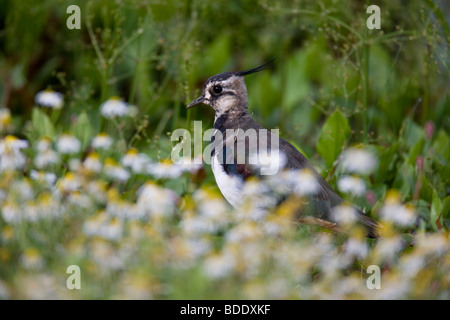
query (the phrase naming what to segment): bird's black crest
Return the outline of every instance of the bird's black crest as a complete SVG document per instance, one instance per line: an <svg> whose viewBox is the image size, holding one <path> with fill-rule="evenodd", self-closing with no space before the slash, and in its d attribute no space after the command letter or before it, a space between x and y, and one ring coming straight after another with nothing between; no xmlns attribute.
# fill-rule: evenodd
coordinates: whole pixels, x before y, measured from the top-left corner
<svg viewBox="0 0 450 320"><path fill-rule="evenodd" d="M207 83L221 81L225 80L234 75L236 75L236 73L234 72L226 72L224 73L218 74L213 76L208 79Z"/></svg>
<svg viewBox="0 0 450 320"><path fill-rule="evenodd" d="M254 73L271 68L273 65L273 63L276 58L273 58L267 62L255 68L238 72L234 73L239 76L245 76Z"/></svg>
<svg viewBox="0 0 450 320"><path fill-rule="evenodd" d="M273 67L273 63L276 58L273 58L267 62L255 68L247 70L235 72L226 72L215 75L209 78L207 82L208 83L226 80L232 76L244 76L264 70L268 69L272 67Z"/></svg>

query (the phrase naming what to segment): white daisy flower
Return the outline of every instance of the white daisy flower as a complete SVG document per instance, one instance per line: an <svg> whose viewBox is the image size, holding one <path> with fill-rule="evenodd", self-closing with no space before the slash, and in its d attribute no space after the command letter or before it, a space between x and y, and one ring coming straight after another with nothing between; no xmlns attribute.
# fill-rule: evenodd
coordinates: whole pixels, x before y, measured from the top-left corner
<svg viewBox="0 0 450 320"><path fill-rule="evenodd" d="M25 269L39 269L43 267L44 263L44 261L42 257L39 253L35 248L29 248L24 251L24 252L21 257L21 262Z"/></svg>
<svg viewBox="0 0 450 320"><path fill-rule="evenodd" d="M122 164L127 167L131 168L132 171L136 173L142 173L147 168L150 163L150 160L147 155L143 153L139 153L137 149L133 148L131 148L122 159Z"/></svg>
<svg viewBox="0 0 450 320"><path fill-rule="evenodd" d="M34 161L35 166L39 169L42 169L50 165L59 163L60 159L58 153L53 150L48 150L41 153L39 153L35 156Z"/></svg>
<svg viewBox="0 0 450 320"><path fill-rule="evenodd" d="M41 91L36 94L35 99L36 104L40 105L41 106L56 109L61 109L64 103L63 96L61 93L53 91L54 90L48 89L47 90Z"/></svg>
<svg viewBox="0 0 450 320"><path fill-rule="evenodd" d="M339 190L345 193L349 193L356 196L360 196L363 195L366 189L364 181L360 178L352 176L345 176L340 178L338 182L338 186Z"/></svg>
<svg viewBox="0 0 450 320"><path fill-rule="evenodd" d="M41 182L45 182L46 184L51 185L55 183L57 178L56 174L52 173L49 173L41 171L31 170L30 173L30 178L33 180Z"/></svg>
<svg viewBox="0 0 450 320"><path fill-rule="evenodd" d="M348 255L353 256L360 258L364 258L368 255L369 251L369 247L366 241L359 239L351 238L346 242L345 247L345 251Z"/></svg>
<svg viewBox="0 0 450 320"><path fill-rule="evenodd" d="M279 171L283 169L287 162L287 159L284 153L278 150L274 150L274 151L262 153L254 153L249 156L249 164L256 167L260 169L261 175L276 175Z"/></svg>
<svg viewBox="0 0 450 320"><path fill-rule="evenodd" d="M60 203L60 199L58 199L58 196L54 193L45 192L38 196L37 203L39 212L38 213L38 217L44 219L51 218L56 218L60 217L63 211L64 206Z"/></svg>
<svg viewBox="0 0 450 320"><path fill-rule="evenodd" d="M401 237L399 236L393 236L395 237L383 238L377 243L377 244L375 248L375 256L377 256L381 258L389 260L394 258L398 252L402 249L403 246Z"/></svg>
<svg viewBox="0 0 450 320"><path fill-rule="evenodd" d="M25 165L26 161L26 157L22 154L21 149L28 148L28 142L25 140L21 140L11 135L7 135L4 139L0 140L0 172L7 170L16 170L20 169Z"/></svg>
<svg viewBox="0 0 450 320"><path fill-rule="evenodd" d="M16 198L17 201L24 202L32 199L35 197L35 193L29 179L25 178L26 179L16 180L9 186L9 190L10 194L14 194Z"/></svg>
<svg viewBox="0 0 450 320"><path fill-rule="evenodd" d="M15 223L19 223L22 219L22 212L20 208L16 203L9 201L8 201L2 204L1 211L4 221L11 224Z"/></svg>
<svg viewBox="0 0 450 320"><path fill-rule="evenodd" d="M301 196L306 195L312 195L317 193L320 189L320 185L315 174L311 170L307 169L303 169L294 171L290 178L293 183L294 189L294 193Z"/></svg>
<svg viewBox="0 0 450 320"><path fill-rule="evenodd" d="M60 159L59 154L51 148L51 140L47 138L42 138L44 139L39 140L35 148L39 151L38 152L34 159L34 164L35 164L37 168L42 169L50 165L59 163Z"/></svg>
<svg viewBox="0 0 450 320"><path fill-rule="evenodd" d="M57 150L62 154L70 154L77 153L80 151L81 147L81 142L75 137L71 135L67 134L62 134L59 138L57 142Z"/></svg>
<svg viewBox="0 0 450 320"><path fill-rule="evenodd" d="M368 174L372 173L372 172L375 167L377 163L377 159L372 152L366 149L355 148L351 148L343 152L341 156L341 161L342 169L347 172L353 173L364 174Z"/></svg>
<svg viewBox="0 0 450 320"><path fill-rule="evenodd" d="M401 197L400 193L396 190L389 190L386 196L385 201L383 206L380 211L380 216L383 220L392 222L400 226L408 226L413 225L415 221L417 216L412 207L407 205L406 206L401 203Z"/></svg>
<svg viewBox="0 0 450 320"><path fill-rule="evenodd" d="M128 115L129 109L128 104L121 99L117 97L111 97L111 98L102 104L100 108L101 108L101 113L103 117L108 118L121 117L127 115Z"/></svg>
<svg viewBox="0 0 450 320"><path fill-rule="evenodd" d="M415 223L416 215L413 209L407 206L405 206L399 203L389 203L381 208L380 215L381 218L386 221L391 221L400 226L409 226Z"/></svg>
<svg viewBox="0 0 450 320"><path fill-rule="evenodd" d="M37 181L46 185L47 186L51 186L56 182L57 178L56 174L52 173L43 172L41 171L31 170L30 173L30 178L33 180Z"/></svg>
<svg viewBox="0 0 450 320"><path fill-rule="evenodd" d="M87 183L86 190L88 194L92 196L93 199L98 202L102 203L106 202L107 198L106 193L106 182L99 180L92 180Z"/></svg>
<svg viewBox="0 0 450 320"><path fill-rule="evenodd" d="M113 142L113 140L105 133L99 133L92 141L92 147L95 149L106 149L110 148Z"/></svg>
<svg viewBox="0 0 450 320"><path fill-rule="evenodd" d="M58 181L58 187L61 191L66 192L71 192L75 191L79 189L81 185L80 179L73 173L72 172L68 172L65 176Z"/></svg>
<svg viewBox="0 0 450 320"><path fill-rule="evenodd" d="M126 182L129 178L130 177L130 173L116 162L115 160L111 158L107 158L105 161L104 166L104 170L105 174L111 178L118 180L122 182Z"/></svg>
<svg viewBox="0 0 450 320"><path fill-rule="evenodd" d="M205 261L203 267L206 275L213 279L218 279L223 278L227 276L232 273L235 267L236 263L234 255L229 252L223 252L222 254L218 254L209 256Z"/></svg>
<svg viewBox="0 0 450 320"><path fill-rule="evenodd" d="M102 225L106 224L108 220L108 216L105 211L101 211L94 215L94 216L90 217L84 221L82 229L84 234L88 236L94 236L98 235L100 229L101 229Z"/></svg>
<svg viewBox="0 0 450 320"><path fill-rule="evenodd" d="M163 188L155 184L148 182L139 188L138 193L137 206L152 216L165 216L170 215L174 212L176 204L178 201L178 197L172 190Z"/></svg>
<svg viewBox="0 0 450 320"><path fill-rule="evenodd" d="M102 167L102 163L101 163L99 155L96 153L90 153L86 158L83 163L83 167L87 170L93 172L98 173L101 171Z"/></svg>
<svg viewBox="0 0 450 320"><path fill-rule="evenodd" d="M160 179L173 179L177 178L183 174L184 170L184 169L183 165L179 164L172 163L171 160L163 160L163 161L156 163L150 163L147 167L147 172L155 177L155 178Z"/></svg>
<svg viewBox="0 0 450 320"><path fill-rule="evenodd" d="M119 240L122 238L123 230L123 226L122 222L118 219L114 218L110 219L105 211L102 211L85 221L83 227L83 232L88 236L98 236L111 241Z"/></svg>
<svg viewBox="0 0 450 320"><path fill-rule="evenodd" d="M103 225L100 230L100 234L99 235L105 239L109 240L114 241L120 240L122 238L123 230L123 226L120 220L118 219L111 219L108 223Z"/></svg>
<svg viewBox="0 0 450 320"><path fill-rule="evenodd" d="M337 223L343 225L350 225L356 222L358 218L356 209L349 205L339 205L332 208L332 213Z"/></svg>

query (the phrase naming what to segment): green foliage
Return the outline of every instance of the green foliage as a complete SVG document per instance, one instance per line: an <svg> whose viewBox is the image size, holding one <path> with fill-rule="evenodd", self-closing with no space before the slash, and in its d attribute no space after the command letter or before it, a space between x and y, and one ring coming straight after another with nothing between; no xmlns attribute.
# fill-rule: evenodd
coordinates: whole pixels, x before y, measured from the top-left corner
<svg viewBox="0 0 450 320"><path fill-rule="evenodd" d="M342 149L350 134L350 129L347 118L345 116L341 111L337 110L328 117L328 118L322 128L319 138L317 146L317 150L324 160L328 167L332 167L334 162L341 153Z"/></svg>
<svg viewBox="0 0 450 320"><path fill-rule="evenodd" d="M29 133L30 139L35 139L38 137L45 137L43 136L51 137L55 137L56 133L55 129L49 117L41 110L37 108L33 108L31 121L32 125L33 131Z"/></svg>

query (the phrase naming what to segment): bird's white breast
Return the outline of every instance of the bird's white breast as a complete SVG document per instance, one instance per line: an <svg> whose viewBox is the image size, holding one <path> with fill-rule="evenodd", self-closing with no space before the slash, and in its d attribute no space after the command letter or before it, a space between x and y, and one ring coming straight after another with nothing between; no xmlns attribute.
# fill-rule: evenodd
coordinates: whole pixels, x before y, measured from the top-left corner
<svg viewBox="0 0 450 320"><path fill-rule="evenodd" d="M215 153L211 160L211 164L212 170L214 174L216 182L221 192L225 198L234 208L238 207L241 202L243 198L242 189L243 191L243 180L239 177L227 174L224 169L218 158L217 153Z"/></svg>

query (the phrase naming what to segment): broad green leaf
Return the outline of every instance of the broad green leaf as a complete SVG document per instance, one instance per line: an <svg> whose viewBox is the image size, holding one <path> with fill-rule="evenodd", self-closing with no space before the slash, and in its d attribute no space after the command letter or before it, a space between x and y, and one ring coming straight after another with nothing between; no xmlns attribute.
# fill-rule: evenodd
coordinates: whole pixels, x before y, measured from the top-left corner
<svg viewBox="0 0 450 320"><path fill-rule="evenodd" d="M291 144L301 153L309 160L309 156L308 158L307 154L296 142L292 141L287 141Z"/></svg>
<svg viewBox="0 0 450 320"><path fill-rule="evenodd" d="M398 158L397 151L398 153L399 143L395 141L391 146L387 148L383 146L377 146L378 162L378 167L376 172L374 176L375 182L382 183L393 178L395 174L394 170L394 166L395 160L396 162Z"/></svg>
<svg viewBox="0 0 450 320"><path fill-rule="evenodd" d="M406 161L401 165L398 171L395 179L393 185L394 188L399 190L402 196L402 201L408 198L414 190L416 182L416 176L414 167Z"/></svg>
<svg viewBox="0 0 450 320"><path fill-rule="evenodd" d="M432 146L434 153L434 158L438 164L437 169L437 173L438 171L443 182L450 179L450 138L447 133L443 130L439 130L434 141Z"/></svg>
<svg viewBox="0 0 450 320"><path fill-rule="evenodd" d="M448 196L444 198L442 202L442 214L443 218L449 219L450 217L450 196Z"/></svg>
<svg viewBox="0 0 450 320"><path fill-rule="evenodd" d="M443 225L443 218L441 213L442 205L441 199L440 199L436 190L433 190L432 202L431 207L430 215L431 223L434 229L436 230L440 229Z"/></svg>
<svg viewBox="0 0 450 320"><path fill-rule="evenodd" d="M286 64L285 73L283 97L283 106L287 111L291 111L296 105L308 96L309 91L309 83L306 74L306 64L307 52L304 50L299 50L293 57L288 60Z"/></svg>
<svg viewBox="0 0 450 320"><path fill-rule="evenodd" d="M86 112L82 112L80 116L78 117L77 121L73 130L74 134L82 143L82 149L84 150L90 142L93 136L94 132L93 128L91 124L88 116Z"/></svg>
<svg viewBox="0 0 450 320"><path fill-rule="evenodd" d="M424 138L421 138L414 146L411 150L408 157L408 160L410 164L415 165L416 161L417 158L422 151L424 146L425 142Z"/></svg>
<svg viewBox="0 0 450 320"><path fill-rule="evenodd" d="M428 179L422 172L420 175L420 178L422 182L421 190L420 191L420 198L421 198L431 203L432 201L433 192L433 188Z"/></svg>
<svg viewBox="0 0 450 320"><path fill-rule="evenodd" d="M331 167L341 152L345 141L350 135L350 128L346 117L340 110L336 110L326 121L321 131L318 142L317 146L317 150L324 160L327 166Z"/></svg>
<svg viewBox="0 0 450 320"><path fill-rule="evenodd" d="M32 122L33 126L37 133L39 137L46 136L50 137L54 137L55 135L55 129L49 118L43 111L36 107L34 107L32 113Z"/></svg>

